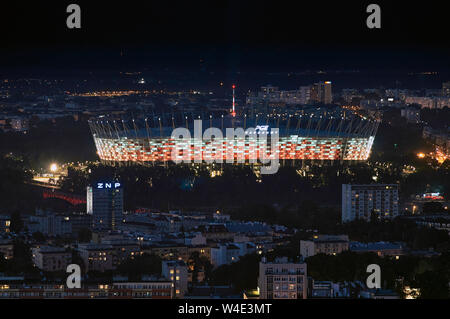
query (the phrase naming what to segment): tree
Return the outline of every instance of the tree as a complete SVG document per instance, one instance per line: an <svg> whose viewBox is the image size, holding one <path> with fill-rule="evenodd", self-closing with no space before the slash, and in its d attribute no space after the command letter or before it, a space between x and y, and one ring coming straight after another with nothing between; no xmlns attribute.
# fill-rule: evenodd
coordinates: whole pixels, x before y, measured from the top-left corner
<svg viewBox="0 0 450 319"><path fill-rule="evenodd" d="M445 299L449 297L449 289L448 284L449 280L443 273L434 271L427 271L423 273L416 276L416 287L420 288L420 299Z"/></svg>
<svg viewBox="0 0 450 319"><path fill-rule="evenodd" d="M10 228L11 232L18 233L22 230L24 225L22 220L21 215L19 211L15 210L11 215L11 223Z"/></svg>
<svg viewBox="0 0 450 319"><path fill-rule="evenodd" d="M240 257L238 261L228 265L223 265L219 267L212 272L211 277L209 283L215 285L232 285L235 291L240 293L246 289L254 289L257 285L257 279L258 275L255 269L258 269L258 265L261 257L255 254L251 254Z"/></svg>
<svg viewBox="0 0 450 319"><path fill-rule="evenodd" d="M123 274L128 276L129 280L141 280L142 275L146 275L161 274L161 260L158 256L154 255L144 254L145 255L135 257L133 258L129 258L120 264L118 268L119 273Z"/></svg>
<svg viewBox="0 0 450 319"><path fill-rule="evenodd" d="M81 228L79 232L78 233L78 241L81 242L90 242L92 238L92 233L90 229L84 228L82 230Z"/></svg>
<svg viewBox="0 0 450 319"><path fill-rule="evenodd" d="M428 215L443 213L444 211L444 209L442 203L438 202L428 202L423 204L423 214L430 214Z"/></svg>
<svg viewBox="0 0 450 319"><path fill-rule="evenodd" d="M204 271L206 280L210 277L212 269L212 266L208 258L204 256L200 256L199 251L198 253L197 251L192 253L189 259L190 263L193 267L193 271L192 276L193 274L193 282L197 282L198 276L199 271Z"/></svg>
<svg viewBox="0 0 450 319"><path fill-rule="evenodd" d="M40 232L34 232L32 235L32 237L35 241L40 242L44 242L46 239L45 235Z"/></svg>
<svg viewBox="0 0 450 319"><path fill-rule="evenodd" d="M13 258L10 260L8 260L6 272L9 274L32 274L36 272L37 268L34 267L32 259L31 249L26 243L21 240L15 240L13 243Z"/></svg>

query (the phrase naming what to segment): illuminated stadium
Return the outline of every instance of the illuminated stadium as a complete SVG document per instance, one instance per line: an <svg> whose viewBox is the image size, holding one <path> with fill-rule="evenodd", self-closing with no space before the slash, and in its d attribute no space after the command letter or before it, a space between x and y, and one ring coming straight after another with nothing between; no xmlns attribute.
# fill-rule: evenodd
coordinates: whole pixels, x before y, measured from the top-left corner
<svg viewBox="0 0 450 319"><path fill-rule="evenodd" d="M380 120L365 118L347 111L316 111L309 113L303 111L292 113L275 114L249 112L240 114L200 113L177 113L143 116L136 118L123 119L104 117L91 119L89 123L99 157L104 163L113 165L126 163L159 164L175 161L173 149L177 143L176 136L172 137L172 132L177 128L183 128L190 132L190 137L184 140L182 156L183 162L201 162L211 160L221 163L255 163L265 149L268 158L276 158L283 162L301 160L356 161L368 160ZM223 137L216 133L212 139L202 138L209 128L216 128L223 132ZM241 127L246 136L233 135L227 138L226 129L237 129ZM252 132L260 136L265 134L264 139L251 138ZM198 127L201 122L201 128L196 130L194 124Z"/></svg>

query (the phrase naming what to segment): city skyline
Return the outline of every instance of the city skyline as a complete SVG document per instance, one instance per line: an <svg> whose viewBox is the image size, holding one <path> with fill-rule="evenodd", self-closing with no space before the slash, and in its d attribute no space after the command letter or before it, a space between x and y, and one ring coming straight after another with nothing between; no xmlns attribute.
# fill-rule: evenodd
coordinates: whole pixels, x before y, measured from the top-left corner
<svg viewBox="0 0 450 319"><path fill-rule="evenodd" d="M289 307L327 309L337 316L336 305L361 304L365 300L450 299L450 79L447 11L439 4L414 5L404 1L359 2L217 1L194 1L130 1L116 5L109 2L7 3L0 10L0 29L4 30L0 47L0 299L148 299L147 309L162 309L168 317L196 315L202 317L255 315L277 317Z"/></svg>

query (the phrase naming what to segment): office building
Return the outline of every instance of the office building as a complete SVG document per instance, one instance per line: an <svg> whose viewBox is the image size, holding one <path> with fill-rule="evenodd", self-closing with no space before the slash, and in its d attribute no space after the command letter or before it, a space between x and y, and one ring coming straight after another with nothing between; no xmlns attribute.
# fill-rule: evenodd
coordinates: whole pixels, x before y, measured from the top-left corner
<svg viewBox="0 0 450 319"><path fill-rule="evenodd" d="M87 187L87 213L92 215L93 219L93 226L95 229L110 230L115 230L117 226L121 223L123 215L123 188L119 182L109 182L105 183L96 183L95 185Z"/></svg>
<svg viewBox="0 0 450 319"><path fill-rule="evenodd" d="M342 184L342 222L348 222L360 219L370 221L373 212L378 218L395 218L398 214L398 185L394 184L372 184L364 185Z"/></svg>

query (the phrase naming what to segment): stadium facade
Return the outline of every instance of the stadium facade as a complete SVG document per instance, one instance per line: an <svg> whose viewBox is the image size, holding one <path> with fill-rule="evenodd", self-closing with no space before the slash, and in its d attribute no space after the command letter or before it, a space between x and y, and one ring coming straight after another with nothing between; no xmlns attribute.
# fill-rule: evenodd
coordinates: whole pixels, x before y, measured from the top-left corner
<svg viewBox="0 0 450 319"><path fill-rule="evenodd" d="M182 141L184 151L182 155L183 162L195 162L211 160L226 163L243 163L254 162L261 157L263 151L269 159L275 157L280 160L315 160L364 161L369 158L371 150L379 124L379 120L362 118L353 114L349 115L340 111L336 113L310 114L242 114L234 117L226 114L218 115L192 114L165 114L137 119L116 119L105 117L91 119L89 123L99 157L104 162L112 164L133 162L138 163L163 163L174 161L173 149L178 141L172 135L174 129L182 127L188 130L191 137ZM209 128L218 128L223 132L223 136L215 135L213 139L203 138ZM246 136L233 135L230 139L226 134L227 129L242 129ZM200 135L195 131L194 124L200 127ZM251 133L265 138L252 138ZM278 134L275 140L273 134ZM275 144L270 142L276 140Z"/></svg>

